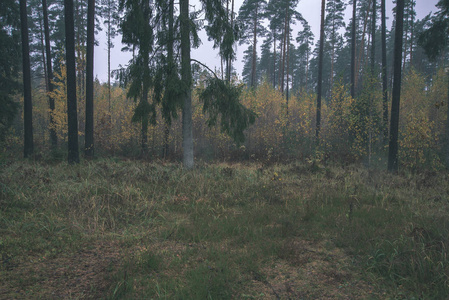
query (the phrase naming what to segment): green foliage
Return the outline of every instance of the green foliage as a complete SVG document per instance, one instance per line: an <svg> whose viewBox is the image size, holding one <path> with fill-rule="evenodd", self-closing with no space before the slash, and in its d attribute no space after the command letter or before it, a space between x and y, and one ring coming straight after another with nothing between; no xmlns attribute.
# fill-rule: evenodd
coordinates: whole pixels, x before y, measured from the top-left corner
<svg viewBox="0 0 449 300"><path fill-rule="evenodd" d="M250 125L254 123L257 115L251 110L242 105L239 101L243 86L236 86L216 78L210 78L207 82L206 87L200 94L200 100L204 103L203 111L208 113L207 125L211 127L216 125L219 119L221 129L231 137L232 137L237 144L243 143L245 139L244 134L244 130Z"/></svg>
<svg viewBox="0 0 449 300"><path fill-rule="evenodd" d="M20 21L18 3L12 0L7 0L0 3L0 108L0 143L4 141L5 136L13 121L18 110L18 105L13 100L12 95L16 93L21 89L18 81L17 81L19 69L20 55L20 33L18 30Z"/></svg>

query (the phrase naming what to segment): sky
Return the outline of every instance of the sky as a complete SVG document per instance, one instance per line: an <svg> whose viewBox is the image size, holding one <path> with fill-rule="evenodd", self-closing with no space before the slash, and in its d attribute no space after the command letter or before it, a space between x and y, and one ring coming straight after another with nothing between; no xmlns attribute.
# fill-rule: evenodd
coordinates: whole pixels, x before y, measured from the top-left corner
<svg viewBox="0 0 449 300"><path fill-rule="evenodd" d="M320 23L321 1L317 0L300 0L297 9L308 22L315 36L315 41L318 41ZM94 53L95 57L94 72L96 77L102 82L107 82L107 52L105 30L102 30L95 38L99 41L99 45L95 47ZM212 43L207 41L207 35L203 32L199 34L203 44L197 49L192 50L192 58L196 59L207 65L212 69L219 68L220 64L220 59L217 50L212 49ZM111 70L117 69L120 65L125 66L131 57L131 53L121 52L122 45L121 42L121 37L117 37L114 41L115 46L111 52ZM421 19L431 12L435 12L438 10L435 6L438 0L416 0L417 19ZM242 60L243 58L243 51L249 46L243 45L237 47L237 59L233 62L233 66L240 76L243 66ZM390 28L391 24L393 4L391 0L386 0L386 6L387 16L390 15L390 19L387 23L387 27ZM352 7L348 5L345 18L347 24L352 16ZM195 8L199 9L200 5L198 0L190 0L191 9ZM244 0L235 0L235 11L237 12ZM293 36L296 37L296 32L293 32ZM346 4L349 1L345 0Z"/></svg>

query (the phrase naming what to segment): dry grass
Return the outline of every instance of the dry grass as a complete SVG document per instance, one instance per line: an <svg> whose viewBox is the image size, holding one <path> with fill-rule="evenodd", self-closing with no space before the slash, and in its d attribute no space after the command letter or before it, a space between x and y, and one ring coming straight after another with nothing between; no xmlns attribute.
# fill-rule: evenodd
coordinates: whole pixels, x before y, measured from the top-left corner
<svg viewBox="0 0 449 300"><path fill-rule="evenodd" d="M85 162L77 166L20 161L3 166L0 176L0 298L113 298L226 299L230 298L281 299L315 298L320 299L347 299L401 297L443 298L449 295L446 249L448 245L448 177L446 173L390 175L384 172L356 167L329 167L307 164L273 165L265 168L255 164L200 164L194 171L185 171L179 165L139 161L99 160Z"/></svg>

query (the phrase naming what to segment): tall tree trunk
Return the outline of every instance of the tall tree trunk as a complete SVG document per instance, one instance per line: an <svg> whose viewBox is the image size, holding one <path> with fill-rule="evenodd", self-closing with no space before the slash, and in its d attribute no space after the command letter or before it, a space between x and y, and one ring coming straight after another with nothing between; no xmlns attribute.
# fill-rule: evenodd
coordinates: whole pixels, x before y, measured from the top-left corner
<svg viewBox="0 0 449 300"><path fill-rule="evenodd" d="M173 50L174 44L174 0L169 0L168 25L168 33L167 52L168 70L167 77L170 78L174 75L175 70L174 57L174 48ZM169 154L169 139L170 127L171 125L169 121L165 120L164 136L163 157L167 158Z"/></svg>
<svg viewBox="0 0 449 300"><path fill-rule="evenodd" d="M108 60L108 109L110 120L109 120L111 124L109 125L112 125L111 101L111 47L112 43L111 36L112 35L111 28L111 23L112 19L111 12L110 6L111 8L111 0L109 0L108 7L108 16L107 14L108 22L107 42Z"/></svg>
<svg viewBox="0 0 449 300"><path fill-rule="evenodd" d="M356 75L355 76L355 89L357 89L358 83L359 78L358 73L359 70L361 65L363 65L362 62L362 58L365 58L365 50L364 52L365 40L366 30L368 22L368 19L369 13L366 13L364 21L363 26L362 40L359 49L359 54L355 68ZM372 1L370 0L368 4L368 12L371 7Z"/></svg>
<svg viewBox="0 0 449 300"><path fill-rule="evenodd" d="M404 4L404 0L397 0L396 11L396 26L395 33L394 56L394 76L393 89L391 113L390 134L389 145L388 168L389 172L398 172L398 143L399 121L400 96L401 90L401 68L403 44L403 26Z"/></svg>
<svg viewBox="0 0 449 300"><path fill-rule="evenodd" d="M56 123L54 119L55 107L55 102L51 95L54 89L53 82L52 57L51 52L50 39L48 17L48 13L47 2L46 0L42 0L43 10L44 28L45 42L47 75L47 88L49 104L50 111L49 116L50 114L50 135L51 145L54 150L57 146Z"/></svg>
<svg viewBox="0 0 449 300"><path fill-rule="evenodd" d="M276 86L276 38L274 30L273 32L274 47L273 58L273 87L275 90Z"/></svg>
<svg viewBox="0 0 449 300"><path fill-rule="evenodd" d="M48 93L48 82L47 78L48 78L46 63L45 47L44 34L44 26L42 21L43 17L39 11L38 15L39 21L39 25L40 29L39 32L39 36L41 44L40 51L41 49L42 61L43 69L44 73L44 77L46 86L46 90Z"/></svg>
<svg viewBox="0 0 449 300"><path fill-rule="evenodd" d="M446 102L447 107L447 111L446 130L446 137L445 135L446 141L446 160L445 158L446 165L446 169L448 169L449 171L449 70L447 73L448 86L447 97L447 104Z"/></svg>
<svg viewBox="0 0 449 300"><path fill-rule="evenodd" d="M353 9L352 22L351 43L351 97L355 99L355 71L356 51L356 4L357 0L353 0Z"/></svg>
<svg viewBox="0 0 449 300"><path fill-rule="evenodd" d="M321 127L321 108L322 86L323 61L324 45L324 41L325 37L324 32L325 10L325 0L322 0L321 9L321 16L320 37L319 60L318 69L318 73L317 94L317 98L316 121L316 137L317 145L319 142L319 135Z"/></svg>
<svg viewBox="0 0 449 300"><path fill-rule="evenodd" d="M75 42L74 21L73 0L64 0L65 14L66 47L67 80L67 104L68 126L68 160L69 164L79 163L78 134L77 111L76 84L76 73L75 50Z"/></svg>
<svg viewBox="0 0 449 300"><path fill-rule="evenodd" d="M180 0L180 14L181 48L181 77L184 84L185 91L184 96L184 104L182 113L183 141L183 164L186 169L192 169L194 166L193 143L192 116L191 93L192 77L191 79L190 44L189 5L189 0Z"/></svg>
<svg viewBox="0 0 449 300"><path fill-rule="evenodd" d="M31 72L29 51L29 39L27 17L27 5L26 0L20 0L20 12L21 28L22 50L23 75L24 97L24 158L30 157L34 151L33 135L32 114L32 106L31 83Z"/></svg>
<svg viewBox="0 0 449 300"><path fill-rule="evenodd" d="M376 3L377 5L376 0L373 0L372 14L372 18L371 45L371 72L372 76L374 76L375 66L375 62L376 38L375 39L376 31L376 21L377 17L376 10L377 10Z"/></svg>
<svg viewBox="0 0 449 300"><path fill-rule="evenodd" d="M403 63L402 68L405 70L407 54L408 46L408 40L409 26L406 26L404 35L405 39L403 42L403 52L404 50L403 57ZM408 25L410 16L411 15L407 14L407 19L405 20L405 24Z"/></svg>
<svg viewBox="0 0 449 300"><path fill-rule="evenodd" d="M281 76L280 80L281 92L283 96L284 94L284 90L285 86L284 82L285 78L285 70L286 54L287 34L288 12L288 5L286 8L284 24L284 31L283 38L282 53Z"/></svg>
<svg viewBox="0 0 449 300"><path fill-rule="evenodd" d="M385 0L381 0L381 19L382 51L382 88L383 100L382 104L383 108L383 135L384 145L386 145L388 141L388 83L387 66L386 31L386 19L385 4Z"/></svg>
<svg viewBox="0 0 449 300"><path fill-rule="evenodd" d="M85 126L85 157L94 157L94 71L93 73L94 66L94 45L95 39L94 35L95 17L95 0L88 0L87 32L86 67L86 104L85 119L86 117Z"/></svg>
<svg viewBox="0 0 449 300"><path fill-rule="evenodd" d="M251 81L251 87L254 88L256 84L256 73L257 53L257 48L256 50L257 44L257 33L258 13L258 8L256 5L256 8L254 18L253 38L253 44L252 63L252 69L251 74L252 72Z"/></svg>
<svg viewBox="0 0 449 300"><path fill-rule="evenodd" d="M288 126L289 108L289 61L290 39L289 33L290 27L288 23L287 29L288 35L287 42L288 40L287 44L286 61L287 61L286 66L286 110L287 120L287 124Z"/></svg>

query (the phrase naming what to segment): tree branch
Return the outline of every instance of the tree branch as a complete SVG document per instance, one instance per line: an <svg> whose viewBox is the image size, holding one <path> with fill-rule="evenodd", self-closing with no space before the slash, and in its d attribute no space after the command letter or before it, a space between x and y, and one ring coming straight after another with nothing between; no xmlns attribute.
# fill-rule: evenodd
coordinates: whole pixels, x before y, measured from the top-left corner
<svg viewBox="0 0 449 300"><path fill-rule="evenodd" d="M190 60L193 62L195 62L199 64L207 69L214 75L216 79L220 80L220 79L216 74L215 72L211 70L208 66L195 59L191 58Z"/></svg>

